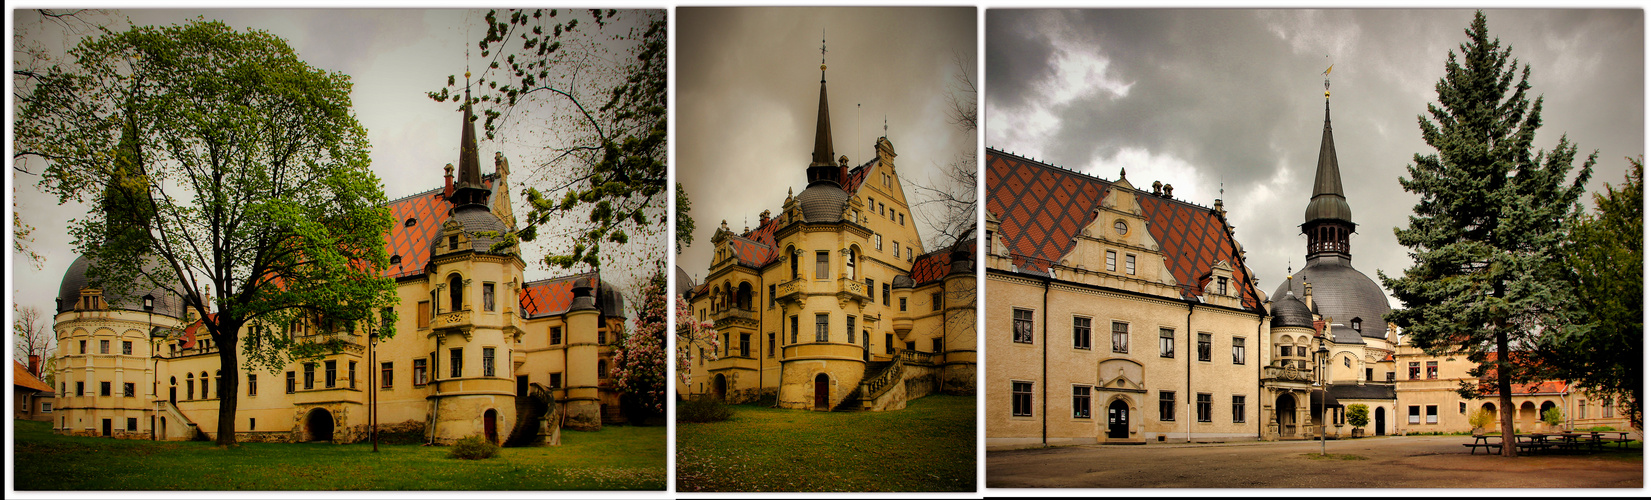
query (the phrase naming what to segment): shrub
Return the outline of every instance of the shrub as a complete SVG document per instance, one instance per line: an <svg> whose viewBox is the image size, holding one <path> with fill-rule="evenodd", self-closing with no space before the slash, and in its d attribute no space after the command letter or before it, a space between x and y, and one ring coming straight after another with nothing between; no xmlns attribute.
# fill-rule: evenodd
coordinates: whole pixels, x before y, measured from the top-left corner
<svg viewBox="0 0 1651 500"><path fill-rule="evenodd" d="M689 400L677 407L678 422L686 422L701 423L725 421L732 416L732 411L720 402L708 397L702 397Z"/></svg>
<svg viewBox="0 0 1651 500"><path fill-rule="evenodd" d="M1495 419L1492 413L1481 408L1471 413L1467 421L1474 427L1482 429L1489 429Z"/></svg>
<svg viewBox="0 0 1651 500"><path fill-rule="evenodd" d="M1367 405L1359 404L1352 404L1347 407L1345 416L1347 423L1357 428L1362 428L1370 423L1369 413L1369 409Z"/></svg>
<svg viewBox="0 0 1651 500"><path fill-rule="evenodd" d="M470 436L460 440L452 446L449 452L449 458L457 458L471 460L479 460L493 457L498 453L499 447L479 436Z"/></svg>
<svg viewBox="0 0 1651 500"><path fill-rule="evenodd" d="M1564 413L1557 407L1552 407L1542 413L1542 421L1552 426L1557 426L1562 424L1564 420Z"/></svg>

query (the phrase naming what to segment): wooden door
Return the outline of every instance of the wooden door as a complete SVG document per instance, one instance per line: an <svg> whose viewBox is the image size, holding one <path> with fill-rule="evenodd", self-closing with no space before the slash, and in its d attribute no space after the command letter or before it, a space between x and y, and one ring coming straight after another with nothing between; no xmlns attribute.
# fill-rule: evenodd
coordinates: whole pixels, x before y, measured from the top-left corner
<svg viewBox="0 0 1651 500"><path fill-rule="evenodd" d="M829 388L830 380L828 375L823 373L818 375L815 380L815 409L823 411L829 409L829 401L830 393Z"/></svg>
<svg viewBox="0 0 1651 500"><path fill-rule="evenodd" d="M1129 438L1129 412L1128 405L1122 400L1115 400L1108 406L1108 438L1119 439Z"/></svg>

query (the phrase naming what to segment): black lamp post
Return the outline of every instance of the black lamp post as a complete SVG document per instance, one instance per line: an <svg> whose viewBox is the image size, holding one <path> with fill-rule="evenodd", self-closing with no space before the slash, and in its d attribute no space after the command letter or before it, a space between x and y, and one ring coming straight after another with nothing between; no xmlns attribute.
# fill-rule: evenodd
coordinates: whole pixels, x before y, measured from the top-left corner
<svg viewBox="0 0 1651 500"><path fill-rule="evenodd" d="M373 452L378 452L376 399L378 381L375 373L378 369L375 356L378 327L369 326L368 363L368 376L369 380L367 388L369 403L370 434L373 445Z"/></svg>
<svg viewBox="0 0 1651 500"><path fill-rule="evenodd" d="M1329 351L1325 338L1321 336L1318 343L1317 355L1319 367L1319 372L1318 376L1321 393L1321 406L1320 411L1321 429L1320 433L1321 449L1321 456L1326 455L1325 445L1327 428L1327 417L1325 413L1328 409L1329 398L1326 372L1328 368L1328 357Z"/></svg>
<svg viewBox="0 0 1651 500"><path fill-rule="evenodd" d="M154 305L154 295L151 293L142 297L143 303L143 308L146 312L147 317L146 322L152 348L151 354L152 366L151 376L152 398L155 396L158 374L154 373L158 368L158 360L154 359L159 347L154 340L155 336L153 325L152 317ZM151 440L156 440L156 434L152 416L151 421Z"/></svg>

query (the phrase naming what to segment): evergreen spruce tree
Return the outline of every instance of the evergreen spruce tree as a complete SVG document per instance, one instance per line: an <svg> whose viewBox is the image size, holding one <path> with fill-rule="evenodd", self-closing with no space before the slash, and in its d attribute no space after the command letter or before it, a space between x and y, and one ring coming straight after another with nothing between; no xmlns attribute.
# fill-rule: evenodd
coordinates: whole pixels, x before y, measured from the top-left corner
<svg viewBox="0 0 1651 500"><path fill-rule="evenodd" d="M1569 223L1580 214L1580 199L1598 153L1591 154L1573 179L1570 174L1577 149L1563 136L1552 151L1533 151L1534 136L1541 123L1542 98L1528 100L1530 67L1521 68L1497 39L1490 39L1483 12L1478 12L1466 33L1469 40L1447 57L1446 74L1437 84L1438 103L1429 103L1428 114L1417 117L1424 140L1437 154L1416 154L1407 178L1398 179L1405 190L1421 196L1407 227L1394 229L1399 242L1409 248L1415 264L1398 277L1379 276L1403 306L1385 317L1406 331L1410 344L1430 354L1464 356L1479 365L1469 374L1494 379L1494 384L1463 383L1463 397L1475 397L1492 390L1498 394L1502 435L1513 436L1512 383L1540 375L1534 357L1516 354L1535 345L1539 334L1555 328L1566 304L1573 300L1560 254ZM1516 446L1503 446L1503 456L1516 456Z"/></svg>

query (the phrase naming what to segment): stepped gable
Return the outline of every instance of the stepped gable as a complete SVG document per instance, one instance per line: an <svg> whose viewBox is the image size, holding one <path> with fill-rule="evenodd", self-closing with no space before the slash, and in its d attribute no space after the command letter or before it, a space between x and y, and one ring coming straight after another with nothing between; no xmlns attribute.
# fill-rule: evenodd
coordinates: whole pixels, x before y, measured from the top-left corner
<svg viewBox="0 0 1651 500"><path fill-rule="evenodd" d="M430 258L430 250L442 226L451 215L453 204L443 194L444 188L437 188L388 202L387 206L396 220L386 237L386 252L389 257L400 256L400 264L389 264L385 274L388 278L398 279L422 274ZM495 173L483 177L483 186L490 190L494 189ZM411 218L413 225L407 224Z"/></svg>
<svg viewBox="0 0 1651 500"><path fill-rule="evenodd" d="M1111 185L1108 181L994 149L988 148L986 173L988 190L986 208L996 214L1000 221L1000 232L1013 257L1015 266L1041 272L1072 250L1075 236L1092 221L1091 212ZM1181 287L1182 297L1191 299L1202 295L1203 291L1193 285L1209 273L1216 262L1224 260L1234 264L1234 277L1244 309L1259 309L1260 302L1247 270L1238 255L1237 246L1224 221L1212 209L1140 192L1137 197L1152 236L1159 244L1167 267Z"/></svg>

